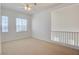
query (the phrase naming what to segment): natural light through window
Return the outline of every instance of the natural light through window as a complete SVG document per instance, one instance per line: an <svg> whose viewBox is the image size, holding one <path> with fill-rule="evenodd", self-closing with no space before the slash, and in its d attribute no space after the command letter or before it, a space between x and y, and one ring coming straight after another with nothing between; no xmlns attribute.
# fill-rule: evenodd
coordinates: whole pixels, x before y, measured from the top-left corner
<svg viewBox="0 0 79 59"><path fill-rule="evenodd" d="M26 19L16 18L16 32L28 31L27 30L27 20Z"/></svg>
<svg viewBox="0 0 79 59"><path fill-rule="evenodd" d="M2 16L2 32L8 32L8 17L6 16Z"/></svg>

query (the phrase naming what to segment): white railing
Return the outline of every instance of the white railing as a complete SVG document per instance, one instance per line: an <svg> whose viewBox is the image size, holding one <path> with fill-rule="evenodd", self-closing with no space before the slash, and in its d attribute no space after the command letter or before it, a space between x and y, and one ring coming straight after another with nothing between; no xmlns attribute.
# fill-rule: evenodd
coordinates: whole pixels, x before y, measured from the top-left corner
<svg viewBox="0 0 79 59"><path fill-rule="evenodd" d="M51 40L56 41L60 43L62 43L72 45L78 47L79 47L79 32L73 32L61 31L52 31L51 34Z"/></svg>

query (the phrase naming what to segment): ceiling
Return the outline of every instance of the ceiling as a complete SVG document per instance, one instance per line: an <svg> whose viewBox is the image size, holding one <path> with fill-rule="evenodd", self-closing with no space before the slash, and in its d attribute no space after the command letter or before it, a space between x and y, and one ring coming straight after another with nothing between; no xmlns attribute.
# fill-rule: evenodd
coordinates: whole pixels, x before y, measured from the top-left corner
<svg viewBox="0 0 79 59"><path fill-rule="evenodd" d="M12 9L18 11L25 13L33 14L40 11L45 10L46 10L52 7L52 8L60 4L58 3L37 3L37 5L35 7L34 5L31 11L24 10L24 5L25 3L2 3L1 5L4 7ZM32 4L33 6L33 3L29 3ZM27 4L28 3L26 3L26 4Z"/></svg>

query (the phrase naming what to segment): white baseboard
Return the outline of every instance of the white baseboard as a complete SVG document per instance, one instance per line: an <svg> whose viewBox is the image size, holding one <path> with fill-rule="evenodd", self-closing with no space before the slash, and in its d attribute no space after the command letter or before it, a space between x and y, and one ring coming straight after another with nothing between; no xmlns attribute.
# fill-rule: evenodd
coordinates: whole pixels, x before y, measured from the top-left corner
<svg viewBox="0 0 79 59"><path fill-rule="evenodd" d="M17 38L13 40L2 41L4 42L1 43L7 43L8 42L20 40L25 39L32 38L30 37L26 37L22 38Z"/></svg>

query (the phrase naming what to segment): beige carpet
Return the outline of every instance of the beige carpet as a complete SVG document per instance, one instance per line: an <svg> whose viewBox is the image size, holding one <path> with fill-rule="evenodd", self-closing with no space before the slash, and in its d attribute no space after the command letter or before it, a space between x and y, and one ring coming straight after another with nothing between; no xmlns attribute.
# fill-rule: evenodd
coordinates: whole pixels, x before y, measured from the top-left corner
<svg viewBox="0 0 79 59"><path fill-rule="evenodd" d="M50 43L40 40L34 39L21 39L23 40L19 40L7 42L2 44L2 50L3 50L2 54L7 55L66 55L69 54L67 55L74 54L79 54L79 51L69 48L57 45Z"/></svg>

